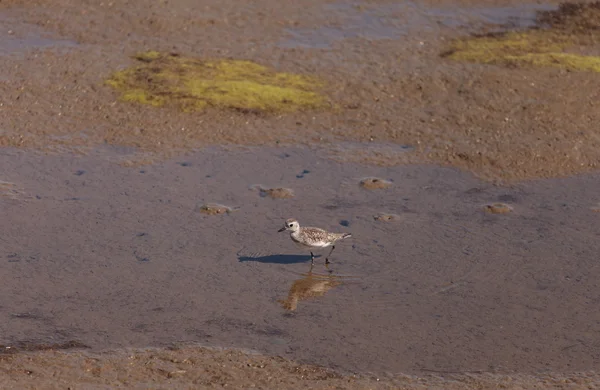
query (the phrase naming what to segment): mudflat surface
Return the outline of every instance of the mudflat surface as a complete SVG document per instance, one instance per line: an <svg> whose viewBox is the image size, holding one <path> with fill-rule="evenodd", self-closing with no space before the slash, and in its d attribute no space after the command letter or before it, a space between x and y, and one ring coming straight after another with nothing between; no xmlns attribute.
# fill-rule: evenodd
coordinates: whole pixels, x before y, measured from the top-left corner
<svg viewBox="0 0 600 390"><path fill-rule="evenodd" d="M454 38L537 26L536 12L557 10L558 2L523 2L494 0L362 1L251 2L202 0L139 1L5 0L0 2L0 293L0 367L10 382L1 386L113 386L182 385L246 387L250 380L264 388L411 386L415 388L567 387L597 386L598 347L598 188L600 79L598 73L552 68L513 67L460 63L444 57ZM149 50L202 59L250 60L278 72L291 72L318 78L331 108L278 114L210 107L198 112L124 102L118 92L105 83L115 72L136 65L135 54ZM335 248L329 273L323 264L324 251L311 271L309 256L276 230L291 216L303 224L354 234ZM202 349L198 345L252 349L267 356ZM359 182L374 177L382 180L370 184L387 188L367 190ZM592 56L599 52L594 45L579 49ZM268 363L257 376L250 369Z"/></svg>
<svg viewBox="0 0 600 390"><path fill-rule="evenodd" d="M453 38L484 32L529 27L536 24L536 11L557 9L557 2L471 1L386 2L312 1L303 3L262 1L242 5L237 1L83 1L11 0L0 3L4 43L0 64L2 68L0 144L19 147L80 150L101 143L131 146L155 153L155 159L206 145L221 144L271 145L304 143L333 144L342 141L377 142L412 146L411 156L391 154L384 159L357 154L353 157L367 163L390 165L408 162L430 162L468 169L489 180L513 181L530 178L562 176L597 169L600 146L593 123L599 123L600 79L595 72L578 72L549 68L515 68L461 63L442 57ZM256 115L229 110L211 109L193 114L119 101L119 94L104 83L116 71L135 65L134 54L149 50L202 58L229 58L251 60L282 71L313 75L327 82L323 91L337 109L282 115Z"/></svg>
<svg viewBox="0 0 600 390"><path fill-rule="evenodd" d="M353 372L491 371L496 372L584 371L597 369L594 323L600 319L594 307L598 296L598 227L596 175L527 183L511 187L494 187L455 169L413 165L384 169L331 161L316 150L292 148L207 151L141 168L122 168L110 160L122 155L110 151L87 156L45 156L5 149L0 156L5 178L16 187L2 204L2 295L0 320L3 345L76 341L97 350L118 347L166 346L176 342L197 342L218 346L236 346ZM354 234L335 248L329 274L320 256L310 276L310 255L295 247L286 233L276 233L289 216L301 223ZM253 189L256 184L294 189L294 199L271 199ZM205 215L198 208L209 201L240 208L227 214ZM359 187L360 180L371 175L393 182L388 189L370 190ZM484 205L503 201L514 209L510 214L491 214ZM380 222L373 217L381 212L398 214L398 221ZM279 300L292 299L297 298L294 312ZM310 300L310 284L323 291Z"/></svg>

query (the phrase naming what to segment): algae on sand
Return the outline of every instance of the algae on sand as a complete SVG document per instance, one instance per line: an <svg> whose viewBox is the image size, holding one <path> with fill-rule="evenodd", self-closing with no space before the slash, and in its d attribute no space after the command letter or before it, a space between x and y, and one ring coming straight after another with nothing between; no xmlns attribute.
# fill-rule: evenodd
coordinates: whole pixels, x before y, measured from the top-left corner
<svg viewBox="0 0 600 390"><path fill-rule="evenodd" d="M543 24L550 25L546 28L531 28L527 30L475 36L456 40L451 43L449 50L444 56L459 61L517 67L553 67L576 71L587 71L600 72L600 57L567 52L567 50L576 47L586 47L597 44L599 36L598 30L589 27L589 20L592 15L600 21L600 1L586 5L580 5L573 7L568 3L564 3L555 11L545 11L538 19ZM570 18L564 18L566 13ZM579 23L582 19L586 23Z"/></svg>
<svg viewBox="0 0 600 390"><path fill-rule="evenodd" d="M178 106L185 111L201 110L209 106L253 112L289 112L304 109L317 109L329 106L325 97L317 91L323 85L314 77L289 73L278 73L266 67L250 61L238 60L205 60L183 57L176 54L164 54L154 51L150 51L134 56L141 64L137 66L116 72L105 82L121 92L123 100L158 106L170 104Z"/></svg>

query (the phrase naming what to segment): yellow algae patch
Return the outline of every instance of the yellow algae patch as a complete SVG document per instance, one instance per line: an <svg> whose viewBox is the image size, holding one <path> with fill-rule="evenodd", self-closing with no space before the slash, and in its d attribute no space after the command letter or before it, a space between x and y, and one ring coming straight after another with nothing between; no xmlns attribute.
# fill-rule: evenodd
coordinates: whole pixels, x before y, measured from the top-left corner
<svg viewBox="0 0 600 390"><path fill-rule="evenodd" d="M451 53L447 56L455 60L484 63L497 63L502 61L507 58L514 58L531 53L561 52L568 43L564 41L562 37L558 36L553 37L547 36L539 31L532 32L514 32L471 37L467 39L454 41L451 46Z"/></svg>
<svg viewBox="0 0 600 390"><path fill-rule="evenodd" d="M600 57L596 56L587 56L565 53L547 53L543 54L529 54L522 56L518 59L521 63L541 67L559 67L571 70L591 71L600 72Z"/></svg>
<svg viewBox="0 0 600 390"><path fill-rule="evenodd" d="M315 77L289 73L280 73L251 61L235 60L206 60L184 57L174 54L163 54L154 50L137 54L134 58L141 63L137 66L116 72L105 82L120 92L122 100L156 106L175 105L186 111L202 110L208 106L235 109L245 112L289 112L304 109L317 109L329 106L325 97L317 91L323 86Z"/></svg>
<svg viewBox="0 0 600 390"><path fill-rule="evenodd" d="M525 32L515 32L471 37L467 39L454 41L447 56L452 59L460 61L511 66L557 67L565 69L600 72L600 56L587 56L563 52L568 48L574 45L577 38L570 35L544 30L532 30Z"/></svg>
<svg viewBox="0 0 600 390"><path fill-rule="evenodd" d="M596 21L600 21L600 2L583 5L562 4L557 11L545 11L538 17L538 21L547 28L533 28L526 30L476 36L455 40L451 44L444 56L459 61L500 65L511 67L554 67L576 71L587 71L600 72L600 57L567 52L570 49L585 48L596 44L599 34L598 25L590 22L590 18Z"/></svg>

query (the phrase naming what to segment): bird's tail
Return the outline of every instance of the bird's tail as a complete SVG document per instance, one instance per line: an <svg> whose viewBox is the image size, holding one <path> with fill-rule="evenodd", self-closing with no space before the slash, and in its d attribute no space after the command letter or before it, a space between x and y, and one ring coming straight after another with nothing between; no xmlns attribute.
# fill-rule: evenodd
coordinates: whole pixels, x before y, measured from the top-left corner
<svg viewBox="0 0 600 390"><path fill-rule="evenodd" d="M344 239L352 237L353 236L349 233L344 233L341 235L341 239Z"/></svg>

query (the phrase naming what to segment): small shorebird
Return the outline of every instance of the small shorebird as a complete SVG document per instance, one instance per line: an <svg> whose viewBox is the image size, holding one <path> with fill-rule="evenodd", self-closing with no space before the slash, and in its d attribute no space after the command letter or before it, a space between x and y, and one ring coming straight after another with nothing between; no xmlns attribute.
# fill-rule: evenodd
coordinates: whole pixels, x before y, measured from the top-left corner
<svg viewBox="0 0 600 390"><path fill-rule="evenodd" d="M329 258L335 248L335 243L339 240L351 237L351 233L332 233L316 227L301 227L296 219L287 219L283 228L279 229L278 232L282 232L286 230L291 231L290 236L293 242L302 247L315 248L323 248L332 246L331 250L324 261L327 266L330 263ZM314 264L314 255L312 251L310 251L311 257L311 264Z"/></svg>

